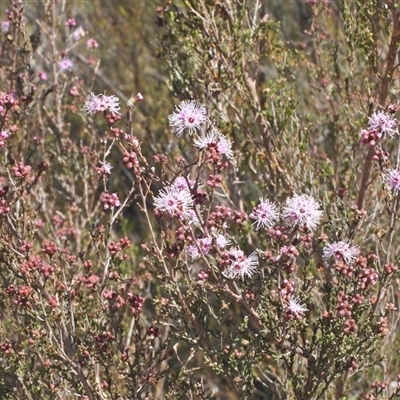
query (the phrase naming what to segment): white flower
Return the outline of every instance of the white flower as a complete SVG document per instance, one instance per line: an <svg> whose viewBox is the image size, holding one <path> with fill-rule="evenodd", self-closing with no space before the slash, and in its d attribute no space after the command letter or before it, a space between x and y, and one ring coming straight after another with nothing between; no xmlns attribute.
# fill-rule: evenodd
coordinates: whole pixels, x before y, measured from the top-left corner
<svg viewBox="0 0 400 400"><path fill-rule="evenodd" d="M191 134L200 129L201 125L207 121L207 113L205 107L197 102L192 100L193 101L185 101L181 102L179 106L176 106L176 111L168 117L170 125L175 131L177 136L181 137L185 129L188 129L190 135Z"/></svg>
<svg viewBox="0 0 400 400"><path fill-rule="evenodd" d="M387 133L391 136L396 133L398 133L397 126L397 121L390 115L382 111L374 112L371 117L368 118L368 131L376 131L383 134Z"/></svg>
<svg viewBox="0 0 400 400"><path fill-rule="evenodd" d="M202 149L207 149L209 146L214 144L219 154L224 155L227 159L231 160L233 157L232 142L228 139L221 133L215 129L211 129L208 133L204 133L200 135L194 140L194 144L197 148Z"/></svg>
<svg viewBox="0 0 400 400"><path fill-rule="evenodd" d="M396 169L389 169L385 177L386 182L389 187L395 194L397 196L400 190L400 171Z"/></svg>
<svg viewBox="0 0 400 400"><path fill-rule="evenodd" d="M252 210L249 216L250 218L255 220L253 224L256 224L256 229L258 230L261 228L268 228L272 227L275 222L277 221L278 217L278 211L276 205L268 200L260 197L260 204Z"/></svg>
<svg viewBox="0 0 400 400"><path fill-rule="evenodd" d="M229 238L222 234L219 233L215 235L215 242L218 248L221 250L230 245L231 244L231 240Z"/></svg>
<svg viewBox="0 0 400 400"><path fill-rule="evenodd" d="M120 108L119 101L118 97L112 95L108 96L104 94L100 94L96 95L92 92L88 97L84 105L84 110L89 114L93 115L100 112L109 111L111 114L120 115Z"/></svg>
<svg viewBox="0 0 400 400"><path fill-rule="evenodd" d="M232 264L224 271L224 274L227 278L232 279L236 278L238 276L244 278L244 276L252 277L256 270L258 265L258 257L256 252L251 253L247 258L243 251L237 248L233 248L228 252L231 257Z"/></svg>
<svg viewBox="0 0 400 400"><path fill-rule="evenodd" d="M72 33L73 40L76 41L74 42L78 41L85 36L85 32L83 28L80 26L79 25Z"/></svg>
<svg viewBox="0 0 400 400"><path fill-rule="evenodd" d="M111 169L113 168L111 164L109 162L105 161L102 165L102 166L104 169L104 170L107 174L111 174Z"/></svg>
<svg viewBox="0 0 400 400"><path fill-rule="evenodd" d="M154 204L155 208L163 212L167 212L172 216L176 216L180 218L192 219L193 217L192 212L193 200L189 191L184 189L180 189L172 187L166 187L162 190L161 190L158 196L154 198Z"/></svg>
<svg viewBox="0 0 400 400"><path fill-rule="evenodd" d="M282 214L287 224L288 224L292 227L299 226L301 227L306 226L310 231L316 228L323 214L323 213L320 209L320 205L313 197L306 195L294 195L293 197L287 200Z"/></svg>
<svg viewBox="0 0 400 400"><path fill-rule="evenodd" d="M326 260L332 256L338 259L342 259L348 264L353 263L360 253L359 247L355 246L351 247L347 242L342 241L338 241L331 244L325 246L323 250L324 258Z"/></svg>
<svg viewBox="0 0 400 400"><path fill-rule="evenodd" d="M302 316L305 312L309 311L308 310L305 306L301 304L299 299L293 296L288 297L288 302L286 311L296 316Z"/></svg>

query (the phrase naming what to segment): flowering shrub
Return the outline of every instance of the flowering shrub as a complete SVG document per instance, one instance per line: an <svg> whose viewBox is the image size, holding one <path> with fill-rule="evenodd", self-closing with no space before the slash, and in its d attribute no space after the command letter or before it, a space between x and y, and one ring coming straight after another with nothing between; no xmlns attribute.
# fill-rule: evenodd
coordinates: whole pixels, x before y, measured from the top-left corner
<svg viewBox="0 0 400 400"><path fill-rule="evenodd" d="M121 69L127 67L125 35L110 35L90 25L90 16L104 10L117 32L134 9L95 3L83 20L69 2L43 1L36 9L20 0L10 1L1 24L0 101L0 397L6 399L184 399L342 399L400 398L400 372L397 364L399 309L397 232L400 183L400 149L397 90L400 31L397 5L391 1L341 2L315 1L287 2L282 6L293 17L299 10L307 17L289 26L277 4L258 1L173 1L155 10L156 23L151 34L159 39L156 61L171 93L176 97L176 107L158 86L131 84L128 92ZM121 45L114 69L100 62L107 57L105 39Z"/></svg>

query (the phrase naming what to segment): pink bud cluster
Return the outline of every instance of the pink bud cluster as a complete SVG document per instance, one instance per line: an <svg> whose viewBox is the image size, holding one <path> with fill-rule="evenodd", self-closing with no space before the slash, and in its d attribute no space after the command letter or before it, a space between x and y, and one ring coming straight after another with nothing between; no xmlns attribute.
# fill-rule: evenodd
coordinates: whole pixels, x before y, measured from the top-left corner
<svg viewBox="0 0 400 400"><path fill-rule="evenodd" d="M21 273L24 275L29 275L34 271L38 271L42 274L44 278L48 278L54 271L54 267L48 264L37 255L31 255L28 260L22 263L21 264L19 268Z"/></svg>
<svg viewBox="0 0 400 400"><path fill-rule="evenodd" d="M41 252L45 254L49 255L50 259L58 250L58 248L57 246L54 242L50 241L51 242L46 241L43 243L43 247L41 248Z"/></svg>
<svg viewBox="0 0 400 400"><path fill-rule="evenodd" d="M120 239L118 243L113 241L109 244L108 249L111 255L114 256L121 252L122 252L122 250L128 247L130 247L131 243L131 241L126 237ZM127 258L127 254L123 254L122 256L121 254L121 260L123 260Z"/></svg>
<svg viewBox="0 0 400 400"><path fill-rule="evenodd" d="M15 306L23 308L29 308L32 306L33 296L33 288L28 285L22 285L18 287L17 288L14 284L10 284L5 291L7 295L13 298L14 298L13 303Z"/></svg>
<svg viewBox="0 0 400 400"><path fill-rule="evenodd" d="M76 277L75 283L78 287L82 285L84 285L87 289L91 289L95 288L98 283L99 283L100 279L97 275L91 274L86 276L84 275L80 275Z"/></svg>
<svg viewBox="0 0 400 400"><path fill-rule="evenodd" d="M114 335L111 332L107 331L109 332L101 333L95 336L96 347L97 351L101 352L102 353L107 352L109 348L109 346L115 339Z"/></svg>
<svg viewBox="0 0 400 400"><path fill-rule="evenodd" d="M295 286L294 282L286 279L284 279L281 283L280 290L280 294L283 300L286 300L295 293Z"/></svg>
<svg viewBox="0 0 400 400"><path fill-rule="evenodd" d="M130 307L130 311L132 315L137 315L140 313L141 313L143 305L145 299L139 295L130 293L128 296L128 302Z"/></svg>
<svg viewBox="0 0 400 400"><path fill-rule="evenodd" d="M26 165L21 161L22 162L18 162L16 166L14 166L11 168L13 172L15 177L21 178L22 180L26 180L29 176L31 172L31 166L27 165Z"/></svg>
<svg viewBox="0 0 400 400"><path fill-rule="evenodd" d="M102 196L101 201L103 204L103 206L104 210L108 210L114 207L119 207L121 204L118 195L115 193L109 194L111 193L104 193Z"/></svg>
<svg viewBox="0 0 400 400"><path fill-rule="evenodd" d="M129 152L131 153L125 152L123 155L122 163L124 167L125 167L128 169L133 169L138 167L139 165L139 163L137 155L135 152Z"/></svg>
<svg viewBox="0 0 400 400"><path fill-rule="evenodd" d="M0 352L6 356L11 356L13 352L13 344L11 342L8 342L0 344Z"/></svg>

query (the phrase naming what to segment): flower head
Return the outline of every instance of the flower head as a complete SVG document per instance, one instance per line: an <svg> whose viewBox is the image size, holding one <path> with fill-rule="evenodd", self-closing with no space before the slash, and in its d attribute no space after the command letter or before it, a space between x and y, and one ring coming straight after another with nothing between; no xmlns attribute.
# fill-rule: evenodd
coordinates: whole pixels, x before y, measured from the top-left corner
<svg viewBox="0 0 400 400"><path fill-rule="evenodd" d="M179 190L191 190L195 186L195 182L182 176L178 176L173 182L171 186L171 187L175 188Z"/></svg>
<svg viewBox="0 0 400 400"><path fill-rule="evenodd" d="M59 67L61 72L71 71L73 69L74 65L74 63L69 58L66 57L59 61L58 64Z"/></svg>
<svg viewBox="0 0 400 400"><path fill-rule="evenodd" d="M111 169L113 168L111 164L109 162L105 161L102 165L101 167L95 167L96 172L100 175L107 175L111 174Z"/></svg>
<svg viewBox="0 0 400 400"><path fill-rule="evenodd" d="M205 238L197 239L196 243L192 244L187 247L187 254L193 259L191 260L195 260L199 258L203 255L207 255L209 252L212 246L212 239L208 237Z"/></svg>
<svg viewBox="0 0 400 400"><path fill-rule="evenodd" d="M72 33L72 37L74 41L78 41L85 36L85 32L83 28L80 26L75 29L74 29Z"/></svg>
<svg viewBox="0 0 400 400"><path fill-rule="evenodd" d="M394 133L398 133L397 125L397 121L393 117L393 116L382 111L374 112L368 119L368 128L361 131L361 142L363 145L368 144L374 147L379 140L383 137L385 133L389 134L392 137Z"/></svg>
<svg viewBox="0 0 400 400"><path fill-rule="evenodd" d="M315 229L318 224L319 223L323 213L320 209L320 205L313 197L306 195L294 195L293 197L287 200L282 213L284 220L285 218L286 223L293 227L298 226L302 227L304 226L311 230Z"/></svg>
<svg viewBox="0 0 400 400"><path fill-rule="evenodd" d="M215 129L213 129L208 132L200 135L198 138L194 140L194 145L200 149L206 149L210 146L215 146L219 154L225 156L229 159L233 159L232 142L223 135Z"/></svg>
<svg viewBox="0 0 400 400"><path fill-rule="evenodd" d="M87 42L87 47L91 49L94 49L98 47L98 43L95 39L91 38L89 38Z"/></svg>
<svg viewBox="0 0 400 400"><path fill-rule="evenodd" d="M0 134L0 147L4 147L6 143L6 139L8 139L9 135L10 134L6 131L1 131Z"/></svg>
<svg viewBox="0 0 400 400"><path fill-rule="evenodd" d="M172 216L176 216L180 218L184 218L191 219L193 218L190 212L193 205L193 200L190 193L187 189L182 189L173 187L169 186L171 187L166 187L162 190L160 192L158 196L154 198L154 207L160 211L169 213Z"/></svg>
<svg viewBox="0 0 400 400"><path fill-rule="evenodd" d="M255 224L258 231L261 228L271 228L276 220L278 219L278 213L276 205L268 200L260 197L260 204L253 209L249 216L250 218L254 220L253 225Z"/></svg>
<svg viewBox="0 0 400 400"><path fill-rule="evenodd" d="M217 247L221 250L223 249L231 244L231 242L230 238L220 233L216 233L215 238L215 242Z"/></svg>
<svg viewBox="0 0 400 400"><path fill-rule="evenodd" d="M304 313L308 311L308 310L305 306L301 304L299 299L293 296L289 296L286 311L288 314L297 317L302 316Z"/></svg>
<svg viewBox="0 0 400 400"><path fill-rule="evenodd" d="M119 100L115 95L108 96L104 94L100 94L96 95L92 92L88 97L84 105L84 110L89 114L93 115L101 112L108 111L112 114L116 115L120 115L120 109Z"/></svg>
<svg viewBox="0 0 400 400"><path fill-rule="evenodd" d="M397 121L390 115L382 111L374 112L371 117L368 118L368 131L374 131L379 132L383 134L388 133L391 137L394 133L398 133L397 126Z"/></svg>
<svg viewBox="0 0 400 400"><path fill-rule="evenodd" d="M395 194L396 195L398 195L400 190L400 171L396 169L389 169L385 177L386 182L389 187Z"/></svg>
<svg viewBox="0 0 400 400"><path fill-rule="evenodd" d="M359 247L355 246L350 247L349 243L342 241L338 241L324 247L323 254L325 260L333 256L337 259L342 259L348 264L353 263L360 253Z"/></svg>
<svg viewBox="0 0 400 400"><path fill-rule="evenodd" d="M176 106L176 111L168 117L170 126L175 130L177 136L181 137L185 129L189 129L189 134L191 134L195 131L199 130L201 125L207 121L207 113L205 107L197 102L193 100L191 101L185 101L181 102L179 106Z"/></svg>
<svg viewBox="0 0 400 400"><path fill-rule="evenodd" d="M218 138L217 147L218 152L222 155L225 155L226 158L230 160L233 158L232 143L229 139L227 139L224 135L220 134Z"/></svg>
<svg viewBox="0 0 400 400"><path fill-rule="evenodd" d="M48 79L47 76L46 72L42 71L39 71L37 75L38 75L39 79L42 81L46 81Z"/></svg>
<svg viewBox="0 0 400 400"><path fill-rule="evenodd" d="M231 265L225 270L224 275L228 278L233 279L239 276L243 278L245 276L251 277L255 272L257 268L258 264L258 257L256 252L251 253L247 258L243 251L237 248L233 249L229 250L229 254L231 261Z"/></svg>

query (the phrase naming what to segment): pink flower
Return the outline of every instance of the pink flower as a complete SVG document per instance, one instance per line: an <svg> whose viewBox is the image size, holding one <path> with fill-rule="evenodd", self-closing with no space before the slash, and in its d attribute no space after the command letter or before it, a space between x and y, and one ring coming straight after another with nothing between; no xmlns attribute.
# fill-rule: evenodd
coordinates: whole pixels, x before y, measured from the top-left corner
<svg viewBox="0 0 400 400"><path fill-rule="evenodd" d="M48 77L47 79L47 75L46 72L42 71L39 71L38 74L39 79L42 81L47 81Z"/></svg>
<svg viewBox="0 0 400 400"><path fill-rule="evenodd" d="M258 264L258 257L256 252L251 253L247 258L243 251L237 248L233 249L229 250L229 255L231 260L231 264L224 273L225 276L230 279L233 279L239 276L243 278L246 276L251 277L255 272L257 268Z"/></svg>
<svg viewBox="0 0 400 400"><path fill-rule="evenodd" d="M96 172L100 175L107 175L111 174L111 169L113 168L111 164L109 162L105 161L102 165L101 167L95 167Z"/></svg>
<svg viewBox="0 0 400 400"><path fill-rule="evenodd" d="M199 137L194 140L194 144L197 148L202 149L206 149L209 145L214 143L216 144L219 138L220 132L212 128L209 132L201 134Z"/></svg>
<svg viewBox="0 0 400 400"><path fill-rule="evenodd" d="M186 251L189 256L190 256L192 260L195 260L199 258L204 255L208 254L212 246L212 239L207 237L205 238L197 239L196 243L194 243L188 246Z"/></svg>
<svg viewBox="0 0 400 400"><path fill-rule="evenodd" d="M69 89L69 94L72 96L77 96L79 95L79 91L77 87L76 86L72 86L70 90Z"/></svg>
<svg viewBox="0 0 400 400"><path fill-rule="evenodd" d="M75 19L71 18L69 18L65 23L66 26L70 27L74 27L76 26L76 22Z"/></svg>
<svg viewBox="0 0 400 400"><path fill-rule="evenodd" d="M398 195L400 190L400 171L396 169L389 169L385 177L386 182L389 187L395 194L396 195Z"/></svg>
<svg viewBox="0 0 400 400"><path fill-rule="evenodd" d="M278 213L276 205L268 200L260 197L260 204L251 211L249 217L254 220L253 226L255 223L257 231L261 228L271 228L278 218Z"/></svg>
<svg viewBox="0 0 400 400"><path fill-rule="evenodd" d="M316 228L323 214L323 212L319 209L320 205L313 197L306 195L294 195L293 197L287 200L282 214L287 224L293 227L297 226L304 227L304 226L310 231Z"/></svg>
<svg viewBox="0 0 400 400"><path fill-rule="evenodd" d="M182 217L190 220L194 217L190 212L193 205L193 200L190 193L187 189L182 189L171 186L170 187L166 187L162 190L160 192L158 196L154 198L154 205L157 210L168 213L172 216Z"/></svg>
<svg viewBox="0 0 400 400"><path fill-rule="evenodd" d="M382 111L374 112L370 118L369 116L368 127L368 131L375 131L379 132L383 134L387 133L392 137L394 133L398 133L397 126L397 121L390 115Z"/></svg>
<svg viewBox="0 0 400 400"><path fill-rule="evenodd" d="M105 161L103 164L102 168L104 168L104 171L108 174L112 173L111 172L112 167L113 168L111 164L109 162Z"/></svg>
<svg viewBox="0 0 400 400"><path fill-rule="evenodd" d="M230 245L231 244L231 240L226 236L220 233L217 233L215 236L215 242L217 247L221 250Z"/></svg>
<svg viewBox="0 0 400 400"><path fill-rule="evenodd" d="M4 147L6 143L6 139L10 136L9 135L6 131L1 131L0 134L0 147Z"/></svg>
<svg viewBox="0 0 400 400"><path fill-rule="evenodd" d="M93 115L97 113L108 111L112 114L116 115L120 115L120 108L119 101L118 97L114 96L115 95L108 96L104 94L100 94L96 95L92 92L88 97L84 105L84 109L88 114Z"/></svg>
<svg viewBox="0 0 400 400"><path fill-rule="evenodd" d="M218 152L222 155L224 155L227 159L231 160L233 158L232 143L231 141L227 139L224 135L220 134L218 138L217 147Z"/></svg>
<svg viewBox="0 0 400 400"><path fill-rule="evenodd" d="M188 180L184 177L182 176L178 176L173 182L171 186L172 187L179 190L190 190L194 188L195 184L195 182L189 179Z"/></svg>
<svg viewBox="0 0 400 400"><path fill-rule="evenodd" d="M142 101L144 99L143 95L139 92L138 92L135 97L136 102Z"/></svg>
<svg viewBox="0 0 400 400"><path fill-rule="evenodd" d="M98 43L95 39L91 38L87 40L87 47L90 49L94 49L98 47Z"/></svg>
<svg viewBox="0 0 400 400"><path fill-rule="evenodd" d="M368 144L374 147L378 141L382 138L385 133L389 134L392 137L394 133L398 133L397 122L391 115L381 111L377 112L374 112L371 117L368 118L368 128L361 131L361 144Z"/></svg>
<svg viewBox="0 0 400 400"><path fill-rule="evenodd" d="M333 256L337 259L341 259L348 264L353 263L360 253L359 247L355 246L351 247L347 242L342 241L338 241L326 246L323 251L324 259L326 260Z"/></svg>
<svg viewBox="0 0 400 400"><path fill-rule="evenodd" d="M60 60L58 64L61 72L65 72L73 70L74 64L69 58L65 57L61 61Z"/></svg>
<svg viewBox="0 0 400 400"><path fill-rule="evenodd" d="M193 100L191 101L185 101L181 102L179 106L176 106L176 112L168 116L170 126L175 130L177 137L181 137L185 129L188 129L190 135L191 134L200 129L201 124L205 123L207 120L207 113L205 107L197 102Z"/></svg>
<svg viewBox="0 0 400 400"><path fill-rule="evenodd" d="M16 166L14 166L11 168L16 178L17 177L26 179L30 174L31 170L31 166L27 165L26 165L22 162L18 162Z"/></svg>
<svg viewBox="0 0 400 400"><path fill-rule="evenodd" d="M4 33L8 33L10 29L10 21L8 20L6 20L1 22L1 32Z"/></svg>
<svg viewBox="0 0 400 400"><path fill-rule="evenodd" d="M6 199L0 199L0 216L4 214L5 214L9 213L11 209Z"/></svg>

